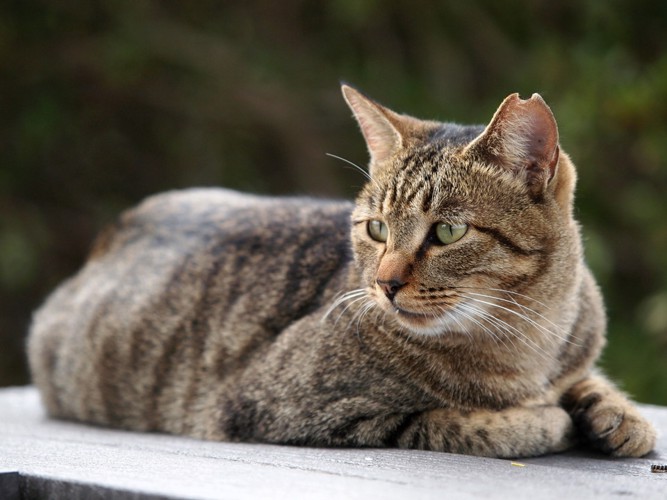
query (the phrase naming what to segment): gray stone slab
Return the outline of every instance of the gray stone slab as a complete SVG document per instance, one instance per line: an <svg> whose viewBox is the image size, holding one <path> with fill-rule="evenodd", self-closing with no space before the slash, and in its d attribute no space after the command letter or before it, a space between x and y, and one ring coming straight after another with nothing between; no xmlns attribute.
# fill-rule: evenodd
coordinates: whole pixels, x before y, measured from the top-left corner
<svg viewBox="0 0 667 500"><path fill-rule="evenodd" d="M309 498L314 499L342 498L351 499L451 499L486 498L537 499L616 498L667 499L667 474L650 473L650 464L667 462L667 407L641 406L642 412L662 430L656 451L642 459L613 459L583 450L513 462L509 460L489 459L434 452L376 449L322 449L246 444L208 442L175 436L123 432L46 419L34 387L0 389L0 498L8 497L18 487L23 498L104 498L289 499Z"/></svg>

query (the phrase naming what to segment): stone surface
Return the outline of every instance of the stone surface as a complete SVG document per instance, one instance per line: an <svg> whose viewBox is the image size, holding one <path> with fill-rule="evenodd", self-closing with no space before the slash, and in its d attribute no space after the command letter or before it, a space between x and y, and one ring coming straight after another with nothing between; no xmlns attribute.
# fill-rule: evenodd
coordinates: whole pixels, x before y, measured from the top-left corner
<svg viewBox="0 0 667 500"><path fill-rule="evenodd" d="M613 459L585 450L517 461L481 458L433 452L387 449L321 449L209 442L165 435L123 432L46 419L34 387L0 389L0 499L63 498L74 499L97 498L128 499L140 498L255 499L260 498L283 499L443 499L492 498L529 499L623 498L667 499L667 474L650 473L650 464L667 464L667 407L641 406L642 411L662 432L656 451L642 459Z"/></svg>

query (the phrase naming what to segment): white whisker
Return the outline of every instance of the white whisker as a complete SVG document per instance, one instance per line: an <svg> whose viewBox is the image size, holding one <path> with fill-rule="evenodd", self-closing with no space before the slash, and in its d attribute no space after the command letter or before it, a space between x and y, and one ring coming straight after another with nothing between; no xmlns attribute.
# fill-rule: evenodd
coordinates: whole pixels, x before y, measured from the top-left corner
<svg viewBox="0 0 667 500"><path fill-rule="evenodd" d="M359 334L359 330L363 319L370 310L376 305L374 301L370 300L369 300L361 307L360 311L362 312L358 315L357 322L357 334Z"/></svg>
<svg viewBox="0 0 667 500"><path fill-rule="evenodd" d="M349 330L352 324L356 321L356 334L358 338L361 338L361 333L360 331L361 323L366 314L376 306L375 301L374 301L367 296L361 298L365 300L359 308L355 312L347 323L346 330ZM357 302L360 300L358 299L353 302Z"/></svg>
<svg viewBox="0 0 667 500"><path fill-rule="evenodd" d="M524 312L531 313L537 316L548 323L553 327L559 331L564 335L567 335L567 332L561 327L537 311L529 307L519 303L512 296L511 300L493 296L491 295L483 294L472 292L467 292L466 295L470 297L470 295L487 298L515 305L523 310ZM564 341L570 343L576 344L576 343L564 337L561 337L552 332L549 333Z"/></svg>
<svg viewBox="0 0 667 500"><path fill-rule="evenodd" d="M568 343L575 343L561 336L541 325L537 322L526 315L509 308L496 303L483 300L463 294L467 299L493 307L500 309L516 316L530 324L544 333L548 336L553 337Z"/></svg>
<svg viewBox="0 0 667 500"><path fill-rule="evenodd" d="M514 291L499 288L487 287L477 287L465 286L461 287L457 286L456 289L469 289L486 291L503 293L512 296L516 296L527 299L532 302L537 304L548 310L552 309L550 306L534 298L524 294Z"/></svg>
<svg viewBox="0 0 667 500"><path fill-rule="evenodd" d="M363 301L367 300L367 298L363 296L350 301L345 307L339 314L334 323L334 328L336 328L341 318L353 305L358 303L360 302L364 303ZM353 321L355 316L358 314L358 310L352 317L352 318L348 324L348 328L351 321Z"/></svg>
<svg viewBox="0 0 667 500"><path fill-rule="evenodd" d="M448 310L443 307L439 307L440 311L449 319L455 322L458 327L460 332L465 334L469 338L472 340L472 335L459 319L457 316L457 312L456 308L453 310ZM458 310L458 314L461 314L465 319L466 315L462 312ZM451 333L452 329L448 326L447 327Z"/></svg>
<svg viewBox="0 0 667 500"><path fill-rule="evenodd" d="M516 350L516 347L511 339L512 337L518 340L534 352L548 360L553 360L554 358L552 354L548 352L518 328L493 315L489 312L478 308L475 308L483 319L503 331L511 337L507 337L515 348Z"/></svg>
<svg viewBox="0 0 667 500"><path fill-rule="evenodd" d="M324 153L328 156L339 160L344 162L352 167L363 175L366 179L374 184L377 188L381 187L378 184L370 175L366 170L351 161L339 156L329 153Z"/></svg>
<svg viewBox="0 0 667 500"><path fill-rule="evenodd" d="M498 345L499 342L505 347L509 350L509 348L503 341L495 332L485 325L474 316L478 316L481 311L474 307L467 304L458 304L458 311L464 318L478 326L480 328L491 337L492 340Z"/></svg>
<svg viewBox="0 0 667 500"><path fill-rule="evenodd" d="M367 295L367 291L364 289L357 289L346 292L334 300L334 301L322 317L321 321L324 322L333 311L348 300L356 299L350 303L356 302L358 298L362 298ZM341 314L342 315L349 306L351 304L348 304Z"/></svg>

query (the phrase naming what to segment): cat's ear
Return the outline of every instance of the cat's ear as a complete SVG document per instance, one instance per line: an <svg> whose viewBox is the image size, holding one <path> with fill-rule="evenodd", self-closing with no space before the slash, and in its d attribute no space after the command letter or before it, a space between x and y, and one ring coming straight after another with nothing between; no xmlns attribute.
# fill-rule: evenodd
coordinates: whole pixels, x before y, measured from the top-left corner
<svg viewBox="0 0 667 500"><path fill-rule="evenodd" d="M466 153L487 159L491 162L511 171L523 178L534 195L543 191L548 183L555 175L559 159L558 132L556 121L549 107L539 94L534 94L530 99L522 100L518 94L512 94L505 99L496 112L493 118L482 134L466 147Z"/></svg>
<svg viewBox="0 0 667 500"><path fill-rule="evenodd" d="M388 159L399 149L405 146L405 141L416 132L420 125L420 121L414 118L396 113L372 100L357 90L343 83L341 89L345 99L359 125L365 140L371 159L371 175L373 175L373 166L383 162Z"/></svg>

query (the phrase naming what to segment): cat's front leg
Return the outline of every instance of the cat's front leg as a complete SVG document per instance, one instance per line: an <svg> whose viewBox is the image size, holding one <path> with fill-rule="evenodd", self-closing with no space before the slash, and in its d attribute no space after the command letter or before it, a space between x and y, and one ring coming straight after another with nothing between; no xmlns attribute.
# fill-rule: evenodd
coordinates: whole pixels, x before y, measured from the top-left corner
<svg viewBox="0 0 667 500"><path fill-rule="evenodd" d="M514 407L496 411L490 410L480 410L469 412L445 409L432 410L415 416L409 425L405 426L397 441L398 447L407 448L426 449L481 456L511 458L543 455L548 453L564 451L574 445L575 428L568 413L558 406L538 406L536 407Z"/></svg>
<svg viewBox="0 0 667 500"><path fill-rule="evenodd" d="M570 413L575 424L586 439L594 446L604 452L619 457L637 457L645 455L653 449L656 439L656 432L652 425L642 416L632 402L627 399L619 390L603 377L597 376L591 376L576 384L567 392L563 399L563 405Z"/></svg>

